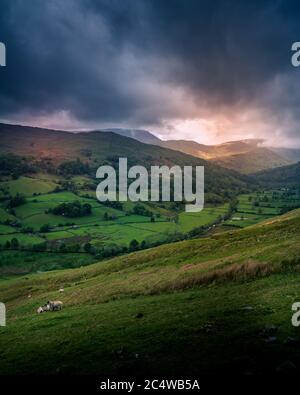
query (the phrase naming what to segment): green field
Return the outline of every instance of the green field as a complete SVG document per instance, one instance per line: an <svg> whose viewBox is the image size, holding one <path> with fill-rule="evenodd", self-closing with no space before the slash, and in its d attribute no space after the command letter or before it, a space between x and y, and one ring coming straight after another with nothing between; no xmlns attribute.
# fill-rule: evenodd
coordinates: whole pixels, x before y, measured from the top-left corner
<svg viewBox="0 0 300 395"><path fill-rule="evenodd" d="M226 204L215 207L205 207L202 212L196 213L188 213L184 212L179 214L179 221L178 223L182 231L186 232L191 230L194 228L207 225L215 222L218 217L221 217L227 214L229 209L229 204Z"/></svg>
<svg viewBox="0 0 300 395"><path fill-rule="evenodd" d="M227 222L226 220L226 225L235 226L241 228L255 224L271 217L279 215L287 211L300 206L300 193L298 189L284 190L286 189L271 190L263 191L251 194L247 194L238 196L237 210Z"/></svg>
<svg viewBox="0 0 300 395"><path fill-rule="evenodd" d="M138 203L143 210L137 215L135 211L136 204L129 201L123 204L122 208L115 208L99 203L96 199L94 192L84 187L93 180L85 176L72 177L71 181L76 184L74 191L66 190L60 190L62 179L48 174L38 173L32 177L21 177L16 180L6 180L0 183L0 190L10 192L0 203L1 216L0 231L0 245L6 250L11 248L12 239L17 239L20 252L11 263L11 271L7 262L2 266L1 273L14 273L22 268L38 268L37 261L44 267L44 261L53 263L49 267L57 267L63 260L55 261L62 245L69 246L69 252L78 252L82 255L78 261L78 267L85 260L89 262L97 260L95 252L92 258L84 249L85 244L89 243L97 250L105 248L104 256L108 256L110 250L112 255L116 255L121 248L129 248L131 242L135 240L141 245L151 246L167 242L170 238L179 237L183 238L189 232L196 228L212 226L213 223L219 222L222 217L228 214L230 204L214 205L207 205L201 213L191 213L175 210L171 203L158 204L152 203ZM75 201L91 205L91 213L85 216L77 217L68 217L60 215L56 215L48 211L63 203L71 203ZM28 250L40 249L39 245L44 245L46 250L43 255L36 254L36 264L30 266L24 263ZM7 208L9 196L15 196L20 193L26 196L26 202L11 209ZM40 231L44 225L48 226L47 232Z"/></svg>
<svg viewBox="0 0 300 395"><path fill-rule="evenodd" d="M7 261L0 271L7 274L19 271L21 267L34 269L38 267L37 263L44 267L44 262L51 262L50 267L59 267L64 260L57 260L57 254L67 252L72 253L79 252L80 258L73 263L68 260L62 267L71 267L93 262L101 258L98 251L105 257L118 255L125 248L130 248L130 243L135 239L138 245L149 246L165 243L172 239L185 238L190 233L198 229L201 235L204 231L221 230L227 226L244 227L255 224L300 204L298 191L289 191L271 190L239 196L236 210L229 220L223 221L228 216L230 204L208 205L199 213L186 213L183 208L179 211L170 203L159 204L149 203L138 203L142 209L141 214L135 214L135 203L129 202L124 203L122 208L115 208L99 203L95 197L95 192L85 188L90 186L92 180L85 176L76 176L71 179L75 186L74 191L60 190L63 179L51 174L38 173L32 177L21 177L16 180L7 180L0 183L0 190L9 192L9 196L14 196L18 193L26 195L26 201L12 210L7 209L7 197L0 201L1 218L0 229L0 244L6 250L11 248L13 238L17 240L19 253L11 264L11 269ZM70 203L76 200L83 204L89 203L92 209L89 215L74 218L54 214L48 211L63 203ZM25 265L26 255L30 250L36 261L34 265ZM84 247L88 242L93 248L93 256L86 252ZM43 245L44 255L37 255L32 249L40 250L39 245ZM46 232L41 232L42 227L46 225L50 228Z"/></svg>
<svg viewBox="0 0 300 395"><path fill-rule="evenodd" d="M117 375L121 372L129 376L146 375L188 375L193 377L198 374L211 373L250 374L275 373L286 366L300 366L300 356L296 342L299 337L299 330L291 325L291 306L299 297L300 211L300 209L244 229L220 234L210 237L169 244L77 269L56 271L0 281L0 300L6 302L8 318L7 327L1 328L0 369L2 374L24 373ZM60 312L36 314L37 307L48 300L60 298L64 303L64 309ZM58 291L62 286L66 290L62 295Z"/></svg>
<svg viewBox="0 0 300 395"><path fill-rule="evenodd" d="M21 193L27 196L31 196L34 194L47 193L53 191L57 185L54 181L35 178L21 177L16 180L1 183L1 186L7 189L11 195L15 195L17 193ZM44 175L41 176L44 177Z"/></svg>

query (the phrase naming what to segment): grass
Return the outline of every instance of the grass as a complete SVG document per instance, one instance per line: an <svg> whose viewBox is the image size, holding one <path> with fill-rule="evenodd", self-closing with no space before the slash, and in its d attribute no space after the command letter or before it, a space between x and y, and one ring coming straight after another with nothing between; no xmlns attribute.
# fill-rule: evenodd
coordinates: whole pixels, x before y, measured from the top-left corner
<svg viewBox="0 0 300 395"><path fill-rule="evenodd" d="M179 214L179 222L180 228L183 232L187 232L191 230L196 227L207 225L216 221L219 217L223 216L227 213L229 208L229 204L224 204L224 205L213 207L205 207L201 212L197 213L190 213L184 212Z"/></svg>
<svg viewBox="0 0 300 395"><path fill-rule="evenodd" d="M48 193L54 190L57 185L53 180L45 179L41 179L26 177L20 177L16 180L12 180L7 182L2 183L2 186L6 187L11 195L15 195L20 192L26 196L32 196L33 194Z"/></svg>
<svg viewBox="0 0 300 395"><path fill-rule="evenodd" d="M227 222L226 220L226 225L243 228L258 223L267 219L281 214L282 210L288 210L293 208L300 207L299 191L295 190L285 191L287 190L268 190L250 194L239 195L238 199L237 210Z"/></svg>
<svg viewBox="0 0 300 395"><path fill-rule="evenodd" d="M70 373L114 375L125 374L135 376L139 374L182 375L194 375L204 373L228 372L257 374L275 372L286 359L299 367L300 355L297 348L287 342L288 337L298 337L298 329L291 326L291 304L297 300L300 283L299 268L300 247L298 242L300 234L300 209L282 216L274 218L246 229L218 234L211 237L170 244L72 270L63 270L12 278L0 281L0 300L6 303L8 314L8 327L0 328L2 341L0 347L0 373L37 373L58 374ZM60 298L64 303L64 310L57 313L36 314L35 309L47 300ZM276 342L271 344L264 342L268 335L261 333L267 324L277 326ZM59 287L64 287L65 293L59 294Z"/></svg>
<svg viewBox="0 0 300 395"><path fill-rule="evenodd" d="M178 213L168 202L163 205L151 203L140 203L146 210L154 215L155 222L149 216L137 215L133 213L135 204L127 201L123 205L123 211L99 203L95 198L95 192L91 191L85 197L87 191L81 189L79 194L70 191L52 192L48 193L50 188L52 191L59 181L58 176L36 173L33 178L21 177L17 180L5 181L0 184L5 190L8 185L11 193L26 193L26 203L17 207L9 214L6 201L0 202L1 225L0 232L0 244L4 245L13 238L17 238L21 247L28 249L34 245L47 241L47 250L57 250L62 242L66 244L80 244L82 253L84 244L88 241L94 246L98 248L115 245L128 247L131 241L135 239L140 243L145 242L149 244L166 242L172 235L186 233L196 227L210 224L228 211L228 204L212 207L206 207L201 213L180 213L175 222L175 218ZM48 211L63 202L72 202L79 199L82 204L89 203L92 207L92 213L87 216L71 218L52 214ZM86 177L78 176L71 179L78 187L82 188L85 183L92 180ZM12 263L12 272L15 272L15 263L20 269L22 265L22 255L20 252L16 262ZM41 227L46 224L51 227L50 232L44 233L40 232ZM35 259L42 264L45 256L37 254ZM49 254L54 258L49 267L56 267L58 262L54 260L55 254ZM5 220L11 220L12 227L3 224ZM27 234L22 233L22 229L27 229ZM90 257L86 257L88 262L92 261ZM109 219L104 217L107 212ZM38 265L31 265L32 269ZM49 257L45 261L49 263ZM24 264L24 268L30 267ZM5 268L9 268L6 263Z"/></svg>

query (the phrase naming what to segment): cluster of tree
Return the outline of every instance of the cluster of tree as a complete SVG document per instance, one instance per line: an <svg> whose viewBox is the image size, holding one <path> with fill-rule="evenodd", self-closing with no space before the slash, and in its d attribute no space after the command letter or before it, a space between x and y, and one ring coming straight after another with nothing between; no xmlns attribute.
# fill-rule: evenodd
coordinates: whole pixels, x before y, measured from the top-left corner
<svg viewBox="0 0 300 395"><path fill-rule="evenodd" d="M66 191L70 191L74 193L78 192L77 191L77 187L75 183L73 181L69 180L63 180L59 182L60 186L57 186L54 191L55 192L59 192L64 190Z"/></svg>
<svg viewBox="0 0 300 395"><path fill-rule="evenodd" d="M20 246L20 244L17 238L13 238L9 241L8 239L4 244L3 249L5 250L10 249L14 250L18 250Z"/></svg>
<svg viewBox="0 0 300 395"><path fill-rule="evenodd" d="M77 253L79 252L81 248L80 244L76 243L72 243L64 244L66 243L61 243L59 247L59 251L62 252L70 252Z"/></svg>
<svg viewBox="0 0 300 395"><path fill-rule="evenodd" d="M123 206L121 202L117 201L112 201L106 200L108 201L102 202L100 203L104 205L107 207L113 208L121 211L123 210Z"/></svg>
<svg viewBox="0 0 300 395"><path fill-rule="evenodd" d="M108 221L116 219L116 216L111 214L108 214L108 212L105 212L103 218L105 221Z"/></svg>
<svg viewBox="0 0 300 395"><path fill-rule="evenodd" d="M12 196L9 198L8 205L7 207L12 209L13 208L17 207L26 203L26 197L25 199L24 195L18 193L14 196Z"/></svg>
<svg viewBox="0 0 300 395"><path fill-rule="evenodd" d="M75 175L87 174L90 172L90 168L88 163L83 163L78 157L76 160L66 161L60 164L57 169L58 173L59 174L64 176Z"/></svg>
<svg viewBox="0 0 300 395"><path fill-rule="evenodd" d="M133 214L138 215L149 217L152 217L153 215L153 213L144 206L141 204L137 203L134 207L132 211Z"/></svg>
<svg viewBox="0 0 300 395"><path fill-rule="evenodd" d="M0 222L3 223L4 225L13 226L11 227L21 228L22 226L21 222L20 222L17 220L9 219L5 219L7 220Z"/></svg>
<svg viewBox="0 0 300 395"><path fill-rule="evenodd" d="M88 203L83 203L83 204L79 201L77 200L72 202L66 203L62 203L51 209L47 211L56 215L60 215L73 218L78 217L86 216L91 214L92 210L92 206Z"/></svg>
<svg viewBox="0 0 300 395"><path fill-rule="evenodd" d="M28 159L12 154L7 154L5 155L1 155L0 158L0 174L3 175L12 175L13 178L16 179L20 176L28 173L32 173L36 171L36 169L34 165L30 163Z"/></svg>
<svg viewBox="0 0 300 395"><path fill-rule="evenodd" d="M43 233L47 233L51 230L51 226L48 224L43 224L40 228L40 232Z"/></svg>
<svg viewBox="0 0 300 395"><path fill-rule="evenodd" d="M102 247L98 248L94 246L90 243L88 242L84 244L83 249L86 252L91 254L95 256L95 258L100 260L103 259L113 257L122 254L135 251L149 247L150 245L147 244L145 240L140 243L135 239L134 239L130 242L128 247L126 246L114 244L107 245Z"/></svg>

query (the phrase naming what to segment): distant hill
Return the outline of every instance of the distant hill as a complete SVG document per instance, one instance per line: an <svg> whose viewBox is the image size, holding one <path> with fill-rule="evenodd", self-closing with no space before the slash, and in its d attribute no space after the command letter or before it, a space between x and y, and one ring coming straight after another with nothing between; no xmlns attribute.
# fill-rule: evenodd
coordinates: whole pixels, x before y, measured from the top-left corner
<svg viewBox="0 0 300 395"><path fill-rule="evenodd" d="M260 172L255 174L256 179L262 183L272 186L300 186L300 162L287 166L275 168Z"/></svg>
<svg viewBox="0 0 300 395"><path fill-rule="evenodd" d="M1 141L0 154L13 153L22 156L30 157L33 162L41 161L48 166L56 166L64 162L78 158L88 164L93 169L104 163L116 164L119 157L127 157L129 161L129 166L138 164L148 167L152 165L178 165L205 166L205 184L206 192L210 192L218 196L228 196L249 186L250 179L234 171L226 169L205 160L176 151L157 146L142 143L134 139L109 132L88 132L74 133L22 126L0 124L0 137Z"/></svg>
<svg viewBox="0 0 300 395"><path fill-rule="evenodd" d="M190 154L191 155L209 160L218 164L224 167L236 170L242 173L247 174L270 168L287 165L291 163L291 160L287 159L279 154L268 148L259 146L264 140L254 139L247 139L249 140L233 141L224 143L217 145L204 145L193 141L177 140L170 140L158 143L162 146Z"/></svg>
<svg viewBox="0 0 300 395"><path fill-rule="evenodd" d="M116 128L113 128L109 129L103 129L104 132L112 132L120 135L124 137L129 137L137 140L144 143L151 144L158 144L161 140L148 131L140 129L130 129Z"/></svg>
<svg viewBox="0 0 300 395"><path fill-rule="evenodd" d="M300 149L286 148L268 147L268 148L282 157L286 159L291 161L296 162L300 161Z"/></svg>
<svg viewBox="0 0 300 395"><path fill-rule="evenodd" d="M161 140L148 131L136 129L111 128L103 130L119 134L126 137L133 138L144 143L149 144L157 145L178 151L216 163L223 167L235 170L243 174L247 174L291 164L300 160L300 149L277 148L262 146L264 139L248 139L235 141L231 141L215 145L209 145L201 144L191 140Z"/></svg>
<svg viewBox="0 0 300 395"><path fill-rule="evenodd" d="M262 170L288 165L292 162L284 158L267 148L256 147L246 152L242 153L229 155L212 159L213 162L218 164L224 167L237 170L242 173L248 174Z"/></svg>

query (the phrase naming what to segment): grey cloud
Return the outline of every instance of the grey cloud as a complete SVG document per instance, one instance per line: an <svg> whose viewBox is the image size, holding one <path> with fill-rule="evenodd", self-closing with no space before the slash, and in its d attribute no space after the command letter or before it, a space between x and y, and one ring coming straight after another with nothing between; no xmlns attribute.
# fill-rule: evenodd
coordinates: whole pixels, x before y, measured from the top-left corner
<svg viewBox="0 0 300 395"><path fill-rule="evenodd" d="M127 124L137 126L147 124L160 125L168 119L193 116L196 109L227 107L259 106L274 120L282 114L293 122L282 125L286 134L297 137L300 97L295 87L300 71L292 68L290 62L290 48L293 41L299 40L299 27L300 7L296 1L283 1L273 0L245 2L236 1L130 0L97 0L38 1L2 0L0 7L0 41L6 42L8 66L0 71L0 118L13 118L19 113L37 115L66 111L81 122ZM187 96L193 105L184 106Z"/></svg>

